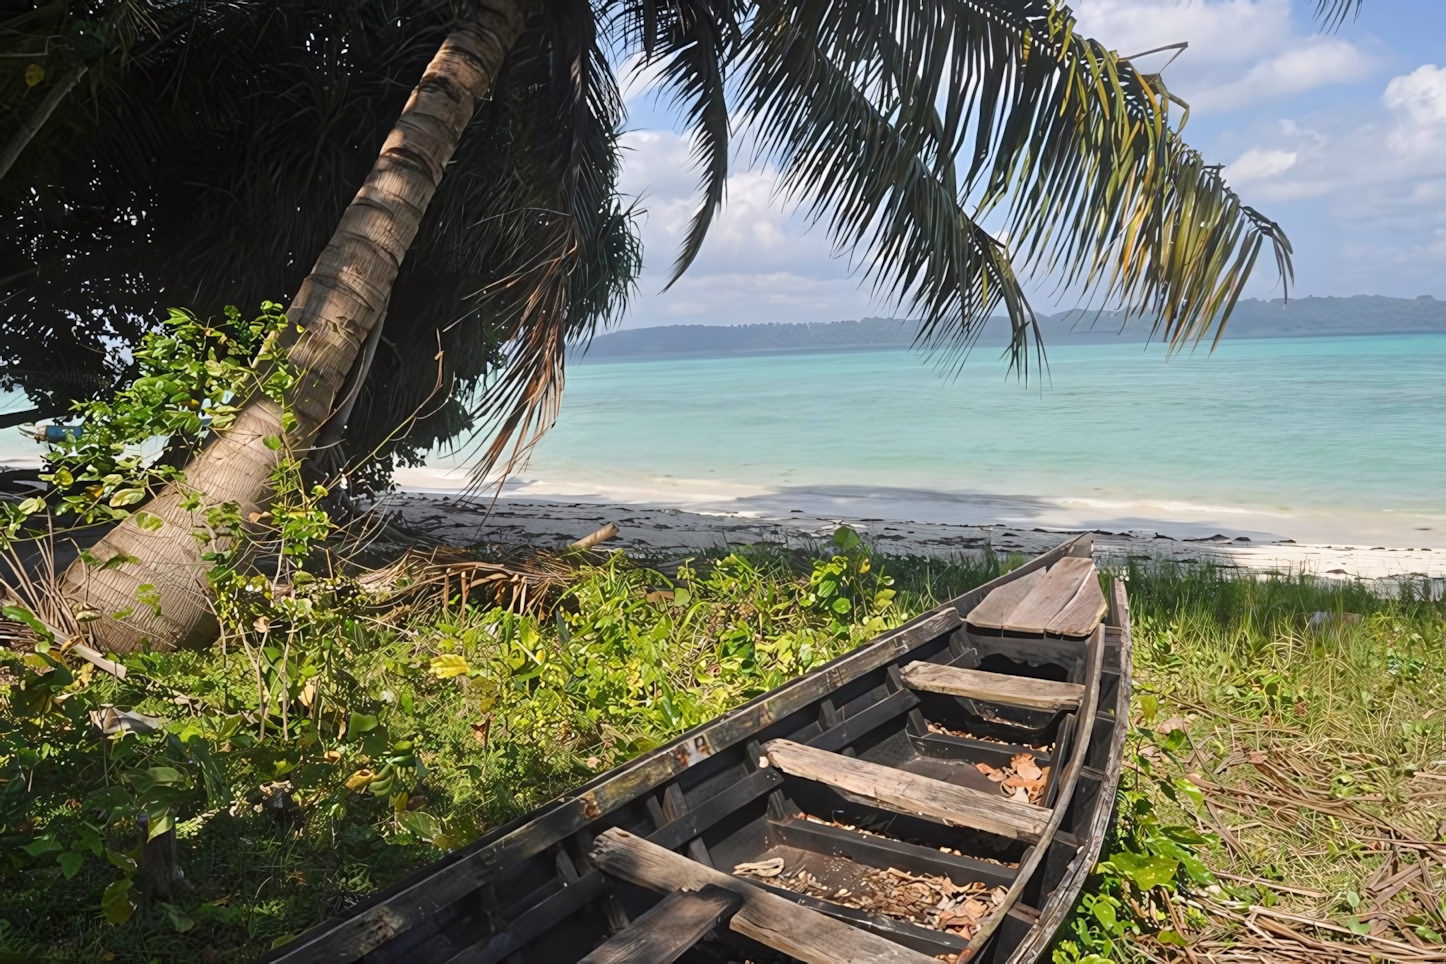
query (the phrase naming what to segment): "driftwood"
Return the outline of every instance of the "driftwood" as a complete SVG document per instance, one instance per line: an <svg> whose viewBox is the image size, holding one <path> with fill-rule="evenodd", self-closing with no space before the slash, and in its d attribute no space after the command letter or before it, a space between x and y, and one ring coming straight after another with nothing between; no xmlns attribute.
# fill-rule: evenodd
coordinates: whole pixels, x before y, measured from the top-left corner
<svg viewBox="0 0 1446 964"><path fill-rule="evenodd" d="M620 532L615 523L608 523L592 533L571 543L569 548L589 549L600 543L616 537Z"/></svg>

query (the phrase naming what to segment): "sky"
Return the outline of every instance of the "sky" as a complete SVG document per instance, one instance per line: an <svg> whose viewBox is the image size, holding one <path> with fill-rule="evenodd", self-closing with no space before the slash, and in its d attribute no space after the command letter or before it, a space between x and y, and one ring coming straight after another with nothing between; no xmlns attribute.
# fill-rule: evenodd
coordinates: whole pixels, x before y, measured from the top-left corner
<svg viewBox="0 0 1446 964"><path fill-rule="evenodd" d="M1446 0L1367 0L1358 18L1324 34L1311 19L1316 0L1077 0L1073 5L1085 33L1125 55L1186 40L1190 47L1164 70L1165 82L1192 107L1185 138L1212 163L1226 164L1227 179L1247 202L1281 224L1294 246L1295 283L1289 295L1347 296L1357 294L1446 298L1446 47ZM777 197L775 169L735 155L724 208L691 270L668 291L662 290L698 196L687 139L675 129L673 112L636 73L623 83L628 110L622 190L639 200L646 267L622 327L773 322L820 322L890 313L846 258L836 257L826 235ZM1278 299L1281 286L1266 255L1256 271L1246 296ZM1035 308L1047 312L1075 303L1059 304L1047 277L1030 282ZM1139 60L1143 69L1160 70L1170 54Z"/></svg>

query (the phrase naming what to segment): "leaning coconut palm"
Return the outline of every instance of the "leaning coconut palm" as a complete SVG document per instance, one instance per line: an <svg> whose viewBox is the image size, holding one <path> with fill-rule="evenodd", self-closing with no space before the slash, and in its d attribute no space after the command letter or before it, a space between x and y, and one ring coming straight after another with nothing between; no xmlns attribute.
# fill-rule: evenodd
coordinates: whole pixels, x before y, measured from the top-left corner
<svg viewBox="0 0 1446 964"><path fill-rule="evenodd" d="M334 409L344 380L385 308L394 277L477 100L505 82L513 43L536 24L556 38L591 38L596 26L624 53L636 51L654 68L691 130L702 175L702 199L675 267L675 279L695 258L724 195L732 128L743 123L782 170L785 189L826 226L839 249L859 255L878 288L921 317L920 344L966 351L995 310L1003 307L1013 328L1013 360L1024 368L1038 332L1017 276L1023 271L1049 271L1152 324L1174 346L1220 332L1266 240L1272 244L1282 280L1289 280L1289 245L1275 224L1241 202L1219 175L1181 140L1164 83L1076 32L1071 12L1046 0L825 0L542 2L525 8L496 0L460 5L457 26L428 69L370 176L287 314L304 329L289 357L304 373L293 395L296 425L284 428L270 400L252 400L234 426L186 467L187 483L209 503L236 502L246 514L261 508L276 456L266 440L283 435L293 449L305 451ZM512 336L501 374L490 383L475 414L494 431L478 471L494 467L545 431L557 407L575 290L569 263L574 217L539 211L540 232L556 242L497 286ZM165 523L157 532L122 522L93 553L103 559L122 553L134 561L104 570L71 569L66 578L69 594L100 612L137 611L128 621L102 619L93 630L105 646L170 645L210 635L201 560L182 490L171 487L147 507ZM546 84L564 87L579 110L601 83L589 42L558 41ZM575 145L562 167L561 189L587 180L591 161ZM159 590L159 612L133 607L136 589L147 582Z"/></svg>

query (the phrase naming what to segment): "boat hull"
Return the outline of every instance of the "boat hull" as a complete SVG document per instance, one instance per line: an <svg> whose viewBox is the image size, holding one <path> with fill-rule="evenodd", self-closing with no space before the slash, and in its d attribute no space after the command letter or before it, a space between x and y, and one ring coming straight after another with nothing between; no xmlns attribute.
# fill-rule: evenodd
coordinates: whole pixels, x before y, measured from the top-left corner
<svg viewBox="0 0 1446 964"><path fill-rule="evenodd" d="M847 960L846 954L791 944L757 922L780 914L778 897L798 909L800 933L815 925L837 946L839 925L926 960L1029 962L1041 959L1085 884L1112 818L1130 699L1130 629L1126 594L1118 581L1107 591L1108 615L1088 639L1032 635L970 625L965 618L995 590L1066 561L1090 558L1090 540L1084 535L677 739L484 836L267 955L271 962L579 962L642 933L660 900L681 898L660 880L691 879L690 870L738 896L704 939L682 952L681 961ZM1044 697L1001 703L956 694L976 685L981 673L1038 683ZM617 855L662 853L658 879L628 880ZM955 667L964 690L945 679Z"/></svg>

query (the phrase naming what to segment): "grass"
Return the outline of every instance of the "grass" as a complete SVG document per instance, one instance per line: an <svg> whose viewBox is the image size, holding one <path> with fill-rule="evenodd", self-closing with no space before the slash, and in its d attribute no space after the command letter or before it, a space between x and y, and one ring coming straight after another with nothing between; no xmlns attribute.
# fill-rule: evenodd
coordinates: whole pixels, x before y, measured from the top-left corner
<svg viewBox="0 0 1446 964"><path fill-rule="evenodd" d="M1362 586L1301 578L1241 579L1219 571L1163 567L1129 572L1136 631L1136 775L1160 812L1209 833L1216 841L1201 854L1222 886L1197 889L1191 903L1196 926L1188 954L1198 961L1446 960L1442 865L1446 853L1446 607L1422 586L1406 586L1398 599L1380 598ZM1187 953L1145 938L1132 949L1143 956L1172 957ZM1159 792L1183 778L1199 790L1199 796Z"/></svg>
<svg viewBox="0 0 1446 964"><path fill-rule="evenodd" d="M427 609L388 619L330 597L342 613L317 636L243 635L210 652L132 656L126 683L92 672L58 652L11 654L0 684L0 959L242 962L482 832L937 603L984 581L1020 560L949 561L873 556L845 539L822 560L766 548L706 559L672 577L612 560L585 564L549 609L517 615L483 605ZM1360 586L1299 579L1240 579L1212 569L1135 568L1127 573L1135 621L1137 729L1118 847L1146 846L1149 819L1201 833L1198 852L1219 883L1189 883L1177 872L1161 887L1139 888L1105 866L1093 886L1119 906L1086 902L1058 959L1327 960L1401 956L1395 944L1441 951L1439 824L1446 816L1446 721L1437 718L1446 676L1446 611L1440 602L1377 598ZM141 901L129 862L138 854L137 815L174 812L185 881L167 903ZM86 714L109 703L170 721L160 733L95 740ZM1311 612L1360 615L1309 626ZM1168 942L1181 932L1190 950Z"/></svg>

